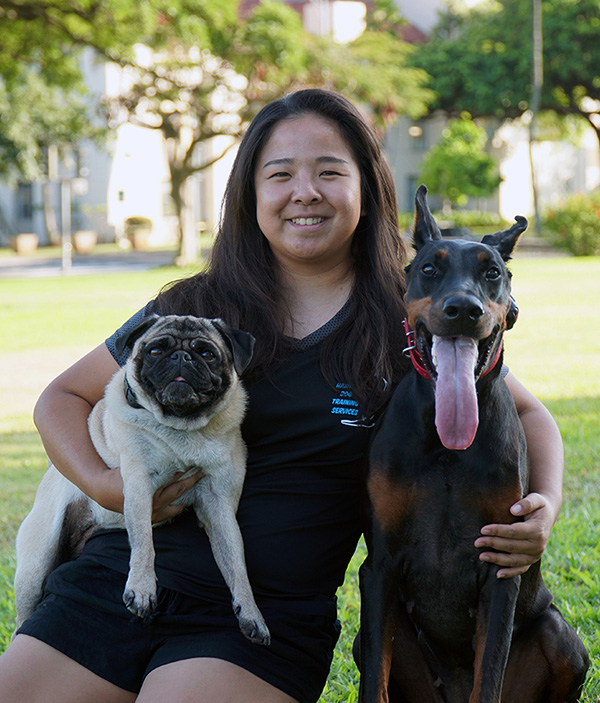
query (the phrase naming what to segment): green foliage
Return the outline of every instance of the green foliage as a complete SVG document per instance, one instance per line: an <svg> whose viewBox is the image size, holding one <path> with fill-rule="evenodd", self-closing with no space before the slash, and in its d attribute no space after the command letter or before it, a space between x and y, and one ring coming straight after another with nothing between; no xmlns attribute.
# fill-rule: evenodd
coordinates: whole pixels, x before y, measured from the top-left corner
<svg viewBox="0 0 600 703"><path fill-rule="evenodd" d="M568 197L559 205L548 210L543 219L543 230L555 245L567 250L578 256L587 256L600 254L600 190L592 194L577 193Z"/></svg>
<svg viewBox="0 0 600 703"><path fill-rule="evenodd" d="M25 181L39 179L44 173L44 147L51 145L71 145L88 138L100 138L102 131L93 125L92 106L83 86L79 65L81 50L89 45L109 59L127 54L135 42L150 34L158 16L156 7L148 3L133 3L128 0L109 0L99 3L94 0L5 0L0 8L0 120L2 127L0 138L0 175Z"/></svg>
<svg viewBox="0 0 600 703"><path fill-rule="evenodd" d="M497 0L478 4L470 10L457 10L454 4L444 15L430 42L420 46L411 62L427 71L437 98L431 106L431 110L442 109L453 115L467 109L475 116L518 117L530 107L532 91L532 4L521 0ZM589 99L600 100L600 43L597 38L600 28L600 3L596 0L543 0L544 84L541 99L541 109L554 111L560 115L576 114L584 118L599 133L594 121L599 113Z"/></svg>
<svg viewBox="0 0 600 703"><path fill-rule="evenodd" d="M488 139L485 130L474 123L468 114L463 114L462 118L451 120L443 131L440 141L426 154L421 167L420 180L426 184L432 193L439 194L453 205L465 206L469 197L482 197L493 193L501 181L495 160L483 150Z"/></svg>
<svg viewBox="0 0 600 703"><path fill-rule="evenodd" d="M399 32L407 23L394 0L374 0L371 11L367 15L367 28L382 31L386 31L397 37Z"/></svg>
<svg viewBox="0 0 600 703"><path fill-rule="evenodd" d="M486 228L487 231L498 231L506 228L510 225L498 213L476 210L456 209L452 211L452 221L454 225L460 228ZM414 212L400 212L398 218L400 226L403 230L409 227L413 224L414 218ZM442 221L446 216L442 211L433 213L434 217L437 221Z"/></svg>
<svg viewBox="0 0 600 703"><path fill-rule="evenodd" d="M475 210L465 210L457 209L452 211L452 219L455 225L459 227L476 228L486 227L490 231L498 231L506 228L510 226L497 212L491 212ZM438 213L439 218L443 217L442 213Z"/></svg>
<svg viewBox="0 0 600 703"><path fill-rule="evenodd" d="M263 91L267 82L285 88L289 87L293 82L301 79L306 73L309 38L304 31L301 16L292 8L279 1L266 0L254 9L247 21L241 24L236 40L236 51L232 59L237 70L247 76L251 85L250 91L254 94L260 94L259 86L262 82Z"/></svg>
<svg viewBox="0 0 600 703"><path fill-rule="evenodd" d="M62 137L68 144L86 136L79 127L78 102L71 94L79 76L77 61L79 48L88 46L123 67L126 88L104 105L110 127L116 127L123 119L162 131L172 148L168 149L173 201L181 224L182 260L194 257L194 236L187 213L189 208L188 177L218 160L244 132L254 115L268 102L304 85L329 87L371 107L375 124L383 127L404 112L414 118L422 116L434 93L422 86L427 77L423 70L406 66L412 47L401 41L393 30L401 20L389 0L378 0L366 32L348 46L337 45L328 37L320 40L306 34L299 13L280 1L264 0L246 18L238 14L238 0L155 0L139 3L128 0L5 0L0 8L0 16L15 20L9 32L0 21L0 117L5 126L0 143L0 155L6 167L22 178L33 178L41 172L40 146L33 136L42 133L47 143L55 138L61 124L68 127ZM35 66L42 81L37 92L41 110L29 110L34 94L17 65ZM20 132L14 98L23 85L31 92L19 113L26 111L33 129ZM212 137L222 135L232 138L217 152L197 148ZM63 113L47 109L54 102L54 85L64 89ZM148 50L140 53L140 44Z"/></svg>
<svg viewBox="0 0 600 703"><path fill-rule="evenodd" d="M59 86L48 84L36 70L30 68L22 72L20 82L13 84L10 91L0 81L0 119L5 124L0 136L0 174L12 181L33 181L45 175L45 149L51 145L70 145L87 138L97 138L104 132L91 124L89 112L84 95L75 91L68 91Z"/></svg>
<svg viewBox="0 0 600 703"><path fill-rule="evenodd" d="M337 45L330 47L329 54L325 54L331 64L329 70L330 80L334 89L339 90L371 107L375 123L381 126L387 126L395 121L399 115L407 115L416 120L426 114L427 106L434 96L432 91L424 86L428 75L422 70L408 65L408 60L415 47L402 41L394 34L376 29L367 29L361 36L346 46Z"/></svg>

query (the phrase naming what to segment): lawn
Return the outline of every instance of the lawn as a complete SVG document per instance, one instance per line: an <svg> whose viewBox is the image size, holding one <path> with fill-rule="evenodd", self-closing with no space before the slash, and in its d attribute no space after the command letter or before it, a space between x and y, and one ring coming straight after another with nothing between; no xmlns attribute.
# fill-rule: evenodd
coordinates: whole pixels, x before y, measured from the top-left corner
<svg viewBox="0 0 600 703"><path fill-rule="evenodd" d="M544 576L563 614L577 628L593 659L583 702L597 703L600 693L600 423L600 258L518 258L510 264L514 275L513 291L522 312L514 329L507 335L506 361L510 368L552 411L564 436L566 461L564 506L544 559ZM167 282L181 273L175 269L158 270L96 276L22 280L0 279L0 479L2 510L0 514L0 649L8 644L13 622L12 579L14 568L13 542L16 529L31 504L37 483L45 469L45 455L30 418L35 399L46 383L70 363L98 344ZM361 545L354 558L339 596L343 633L335 653L332 671L320 703L350 703L357 700L358 679L351 655L351 644L358 625L358 594L357 569L365 554Z"/></svg>

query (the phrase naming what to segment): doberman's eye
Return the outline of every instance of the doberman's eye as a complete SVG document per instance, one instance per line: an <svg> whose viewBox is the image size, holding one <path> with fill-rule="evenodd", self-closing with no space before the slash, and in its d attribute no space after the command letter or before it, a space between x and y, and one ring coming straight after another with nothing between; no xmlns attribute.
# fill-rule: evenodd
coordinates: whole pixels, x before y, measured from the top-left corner
<svg viewBox="0 0 600 703"><path fill-rule="evenodd" d="M499 269L495 266L491 266L486 273L486 279L489 280L495 280L499 278L501 274Z"/></svg>
<svg viewBox="0 0 600 703"><path fill-rule="evenodd" d="M422 266L421 271L424 275L428 276L432 276L435 275L436 270L434 266L429 263L427 263Z"/></svg>

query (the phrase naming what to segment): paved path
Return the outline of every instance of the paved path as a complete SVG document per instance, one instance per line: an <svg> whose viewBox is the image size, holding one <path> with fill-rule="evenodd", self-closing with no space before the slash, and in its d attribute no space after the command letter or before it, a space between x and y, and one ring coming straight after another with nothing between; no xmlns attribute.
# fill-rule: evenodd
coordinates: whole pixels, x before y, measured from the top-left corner
<svg viewBox="0 0 600 703"><path fill-rule="evenodd" d="M101 254L73 255L72 265L69 275L80 275L142 270L170 265L174 262L175 252L162 250L145 252L130 250L121 253ZM45 277L55 277L63 275L60 257L28 257L27 256L0 256L0 278Z"/></svg>
<svg viewBox="0 0 600 703"><path fill-rule="evenodd" d="M173 250L139 251L131 250L120 252L79 255L74 253L70 275L80 275L142 270L171 265L176 255ZM0 256L0 278L47 277L55 277L63 275L60 257ZM564 255L564 253L554 249L545 241L540 241L533 238L524 238L517 249L514 256L551 256Z"/></svg>

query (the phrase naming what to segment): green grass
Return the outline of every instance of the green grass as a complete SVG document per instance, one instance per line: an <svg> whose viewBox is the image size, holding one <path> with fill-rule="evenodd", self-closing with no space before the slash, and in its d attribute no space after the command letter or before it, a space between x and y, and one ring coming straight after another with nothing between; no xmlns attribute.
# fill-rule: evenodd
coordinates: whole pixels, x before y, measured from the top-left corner
<svg viewBox="0 0 600 703"><path fill-rule="evenodd" d="M109 331L150 300L163 284L183 274L175 266L142 272L116 273L105 277L96 275L83 277L78 276L40 279L0 279L0 328L7 332L0 337L0 352L28 350L38 348L42 343L48 350L76 345L94 346L103 340Z"/></svg>
<svg viewBox="0 0 600 703"><path fill-rule="evenodd" d="M577 628L593 660L583 699L584 703L597 703L600 691L600 457L600 258L517 258L512 264L514 293L522 312L516 326L507 336L506 362L518 378L548 405L558 422L566 445L565 503L544 558L544 576L566 618ZM14 569L13 539L19 523L29 508L38 482L45 469L45 455L30 418L36 395L50 379L70 362L99 343L154 294L166 282L182 274L176 269L159 269L154 271L82 277L22 280L0 280L0 444L0 491L3 499L0 514L0 649L8 644L14 616L12 581ZM358 697L358 678L351 654L352 642L358 627L359 604L357 570L364 557L364 547L361 543L338 595L343 628L328 683L319 703L353 703Z"/></svg>

